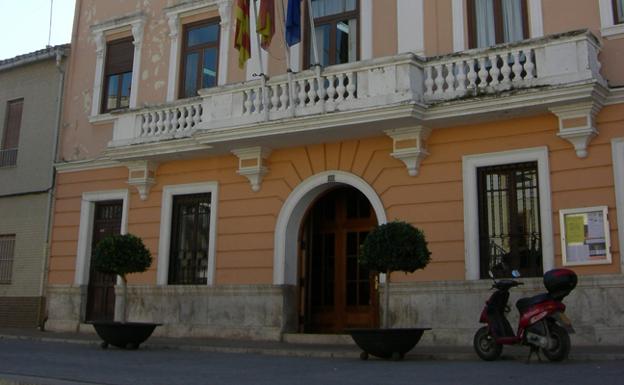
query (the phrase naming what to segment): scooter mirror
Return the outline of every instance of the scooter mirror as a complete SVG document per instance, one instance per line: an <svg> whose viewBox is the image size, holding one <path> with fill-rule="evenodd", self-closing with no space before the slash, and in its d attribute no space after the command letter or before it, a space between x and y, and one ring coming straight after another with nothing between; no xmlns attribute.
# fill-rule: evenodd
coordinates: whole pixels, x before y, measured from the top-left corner
<svg viewBox="0 0 624 385"><path fill-rule="evenodd" d="M513 270L512 272L512 276L515 278L519 278L521 275L519 271L517 270Z"/></svg>

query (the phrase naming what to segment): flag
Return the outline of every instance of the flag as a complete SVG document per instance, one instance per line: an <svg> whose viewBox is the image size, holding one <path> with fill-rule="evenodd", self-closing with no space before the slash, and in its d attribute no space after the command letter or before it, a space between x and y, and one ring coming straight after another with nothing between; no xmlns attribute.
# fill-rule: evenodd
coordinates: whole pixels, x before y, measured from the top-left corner
<svg viewBox="0 0 624 385"><path fill-rule="evenodd" d="M243 68L246 61L250 58L251 52L250 32L249 5L249 0L236 0L235 16L236 22L236 26L234 47L239 51L239 68Z"/></svg>
<svg viewBox="0 0 624 385"><path fill-rule="evenodd" d="M268 50L271 43L272 38L275 33L275 5L274 0L262 0L260 6L258 16L256 32L260 35L261 41L261 46L264 50Z"/></svg>
<svg viewBox="0 0 624 385"><path fill-rule="evenodd" d="M289 0L287 8L287 15L285 24L286 26L286 42L288 46L293 46L301 41L301 0Z"/></svg>

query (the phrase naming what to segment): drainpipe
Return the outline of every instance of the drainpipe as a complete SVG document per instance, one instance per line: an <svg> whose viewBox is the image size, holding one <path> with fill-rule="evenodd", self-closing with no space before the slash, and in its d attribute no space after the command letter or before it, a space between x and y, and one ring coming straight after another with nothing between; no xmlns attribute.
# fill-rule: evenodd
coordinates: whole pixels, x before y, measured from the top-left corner
<svg viewBox="0 0 624 385"><path fill-rule="evenodd" d="M47 320L47 310L46 301L49 259L50 255L50 244L52 229L52 223L54 204L56 175L54 165L58 159L59 136L61 122L63 102L63 91L65 80L65 71L62 65L63 56L65 56L62 48L57 48L55 58L57 71L59 76L57 96L57 101L56 122L53 131L53 142L52 163L50 169L50 182L47 191L48 197L45 230L46 237L44 245L44 258L41 271L40 284L40 295L41 301L39 309L39 318L38 316L39 328L41 331L45 331L45 323Z"/></svg>

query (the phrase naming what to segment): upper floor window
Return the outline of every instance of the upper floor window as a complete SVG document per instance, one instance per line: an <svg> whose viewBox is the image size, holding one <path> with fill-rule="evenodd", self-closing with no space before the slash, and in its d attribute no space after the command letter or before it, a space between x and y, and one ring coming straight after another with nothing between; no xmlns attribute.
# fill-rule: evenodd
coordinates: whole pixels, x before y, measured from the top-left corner
<svg viewBox="0 0 624 385"><path fill-rule="evenodd" d="M624 0L613 0L613 4L614 22L616 24L620 24L624 23Z"/></svg>
<svg viewBox="0 0 624 385"><path fill-rule="evenodd" d="M312 0L311 5L314 18L316 42L318 47L319 61L322 66L325 66L356 61L358 58L358 48L359 44L358 33L358 28L359 0ZM314 64L314 48L311 40L308 36L306 43L308 47L307 54L307 64Z"/></svg>
<svg viewBox="0 0 624 385"><path fill-rule="evenodd" d="M130 103L130 96L132 81L132 76L134 49L132 38L128 38L112 41L107 43L106 57L104 79L104 89L102 105L102 112L106 112L129 107Z"/></svg>
<svg viewBox="0 0 624 385"><path fill-rule="evenodd" d="M185 26L184 31L182 51L182 63L180 97L183 98L196 96L199 89L217 86L218 72L220 29L220 21L217 19L190 24Z"/></svg>
<svg viewBox="0 0 624 385"><path fill-rule="evenodd" d="M23 99L22 99L7 102L6 115L6 119L2 141L2 145L0 148L0 167L16 166L19 138L22 118L23 104Z"/></svg>
<svg viewBox="0 0 624 385"><path fill-rule="evenodd" d="M470 48L483 48L498 44L519 41L528 38L528 13L526 0L468 0L468 12Z"/></svg>

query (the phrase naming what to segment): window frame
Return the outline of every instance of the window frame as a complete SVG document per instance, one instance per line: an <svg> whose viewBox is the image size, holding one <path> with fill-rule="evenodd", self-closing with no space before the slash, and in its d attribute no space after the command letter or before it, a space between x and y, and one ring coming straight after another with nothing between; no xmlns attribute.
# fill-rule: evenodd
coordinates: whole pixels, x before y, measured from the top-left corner
<svg viewBox="0 0 624 385"><path fill-rule="evenodd" d="M182 25L182 40L180 48L179 62L180 70L178 76L178 99L184 99L198 96L196 95L185 96L186 57L188 53L194 52L203 53L204 49L213 48L217 48L216 63L216 82L214 87L219 86L220 63L221 47L221 17L214 17L207 19L193 22ZM192 48L187 47L188 41L188 30L205 25L216 25L218 35L214 43L207 43L195 46ZM202 89L203 77L201 70L203 67L203 55L199 55L200 60L197 71L196 85L198 90Z"/></svg>
<svg viewBox="0 0 624 385"><path fill-rule="evenodd" d="M466 0L467 9L468 35L468 45L469 49L478 49L477 44L476 17L476 4L475 0ZM494 10L495 32L495 45L506 43L505 40L504 42L502 5L501 0L493 0ZM521 4L523 23L523 38L526 39L530 38L530 30L528 9L529 7L528 0L520 0Z"/></svg>
<svg viewBox="0 0 624 385"><path fill-rule="evenodd" d="M613 19L614 25L624 24L624 15L623 15L621 19L619 18L618 5L618 0L612 0L613 12ZM622 7L624 7L624 4L622 4ZM623 8L623 13L624 13L624 9Z"/></svg>
<svg viewBox="0 0 624 385"><path fill-rule="evenodd" d="M17 165L17 154L19 147L19 141L22 125L24 113L23 114L24 104L24 97L7 101L5 109L5 120L2 135L2 140L0 143L0 168L7 167L12 167ZM12 147L7 147L7 143L9 132L9 126L11 122L11 112L12 110L11 105L20 104L21 106L16 130L16 144Z"/></svg>
<svg viewBox="0 0 624 385"><path fill-rule="evenodd" d="M7 254L3 259L3 254L0 254L0 272L4 272L3 266L5 262L8 267L5 272L7 273L8 278L4 280L2 275L0 275L0 285L8 285L12 284L13 272L13 267L15 259L15 248L17 240L16 234L0 234L0 245L7 240L12 243L10 246L10 255ZM0 247L1 252L4 248Z"/></svg>
<svg viewBox="0 0 624 385"><path fill-rule="evenodd" d="M362 39L361 12L362 9L361 0L356 0L356 9L352 11L320 17L314 19L315 27L326 24L333 25L330 34L330 52L335 62L336 50L336 23L341 20L355 18L357 24L356 47L356 61L360 60ZM311 27L309 13L312 10L308 8L308 2L304 2L304 9L303 13L305 29L303 40L304 68L309 69L311 66L311 57L310 52L312 43L311 38ZM342 63L332 63L331 56L329 66L337 65Z"/></svg>
<svg viewBox="0 0 624 385"><path fill-rule="evenodd" d="M157 271L157 284L161 286L168 286L170 249L172 232L173 198L176 195L187 195L205 193L211 193L210 233L209 236L207 286L214 286L215 276L216 235L218 212L218 182L205 182L203 183L198 183L178 185L168 185L163 187L162 195L158 258Z"/></svg>
<svg viewBox="0 0 624 385"><path fill-rule="evenodd" d="M126 37L109 41L106 42L106 56L104 60L103 82L101 102L101 106L100 109L101 113L109 113L113 111L128 109L131 107L130 96L132 93L132 82L134 63L134 48L132 48L132 64L129 71L110 73L109 74L110 46L118 44L130 43L131 47L134 47L133 37ZM112 108L108 108L108 103L109 77L120 75L117 86L117 95L116 93L117 101L116 106ZM128 106L121 106L121 99L123 79L123 75L128 73L130 73L131 80L129 93L128 94Z"/></svg>

